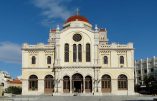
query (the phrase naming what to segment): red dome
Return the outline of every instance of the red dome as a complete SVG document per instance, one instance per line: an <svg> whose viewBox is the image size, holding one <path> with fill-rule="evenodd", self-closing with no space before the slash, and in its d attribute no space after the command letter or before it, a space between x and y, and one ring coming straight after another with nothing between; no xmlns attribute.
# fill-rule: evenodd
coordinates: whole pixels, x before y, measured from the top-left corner
<svg viewBox="0 0 157 101"><path fill-rule="evenodd" d="M82 16L78 15L75 15L70 17L66 20L65 24L66 23L78 20L79 21L83 21L89 23L88 19Z"/></svg>

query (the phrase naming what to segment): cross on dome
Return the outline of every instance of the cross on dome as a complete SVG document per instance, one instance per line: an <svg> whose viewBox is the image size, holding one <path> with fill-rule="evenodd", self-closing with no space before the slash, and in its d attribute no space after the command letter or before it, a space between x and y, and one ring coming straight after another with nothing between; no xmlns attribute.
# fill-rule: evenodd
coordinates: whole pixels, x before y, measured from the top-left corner
<svg viewBox="0 0 157 101"><path fill-rule="evenodd" d="M76 10L76 14L72 16L71 16L64 22L67 23L74 21L82 21L88 23L89 23L88 19L83 16L81 16L79 12L81 11L77 8Z"/></svg>
<svg viewBox="0 0 157 101"><path fill-rule="evenodd" d="M77 8L76 10L76 14L78 17L79 13L79 8Z"/></svg>

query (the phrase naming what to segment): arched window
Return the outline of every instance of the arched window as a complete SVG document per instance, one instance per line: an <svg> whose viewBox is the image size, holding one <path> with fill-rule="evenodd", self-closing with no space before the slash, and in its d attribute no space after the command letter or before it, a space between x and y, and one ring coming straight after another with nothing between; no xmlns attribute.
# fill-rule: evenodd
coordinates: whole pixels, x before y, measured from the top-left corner
<svg viewBox="0 0 157 101"><path fill-rule="evenodd" d="M122 56L120 56L120 64L124 64L124 57Z"/></svg>
<svg viewBox="0 0 157 101"><path fill-rule="evenodd" d="M108 64L108 57L106 56L104 56L104 64Z"/></svg>
<svg viewBox="0 0 157 101"><path fill-rule="evenodd" d="M1 83L2 88L4 85L4 83Z"/></svg>
<svg viewBox="0 0 157 101"><path fill-rule="evenodd" d="M31 75L29 78L29 90L37 90L38 88L38 77L35 75Z"/></svg>
<svg viewBox="0 0 157 101"><path fill-rule="evenodd" d="M36 57L34 56L32 56L32 64L36 64Z"/></svg>
<svg viewBox="0 0 157 101"><path fill-rule="evenodd" d="M82 62L82 45L80 43L78 46L78 58L79 62Z"/></svg>
<svg viewBox="0 0 157 101"><path fill-rule="evenodd" d="M53 92L54 87L54 83L53 76L51 75L46 75L45 78L45 84L44 82L45 87L45 91L46 93Z"/></svg>
<svg viewBox="0 0 157 101"><path fill-rule="evenodd" d="M65 55L64 53L65 57L64 55L64 60L65 62L69 62L69 44L67 42L64 47Z"/></svg>
<svg viewBox="0 0 157 101"><path fill-rule="evenodd" d="M90 62L90 57L91 59L90 54L90 44L88 42L86 45L86 62Z"/></svg>
<svg viewBox="0 0 157 101"><path fill-rule="evenodd" d="M73 62L76 62L77 56L77 49L76 44L73 44Z"/></svg>
<svg viewBox="0 0 157 101"><path fill-rule="evenodd" d="M51 64L51 56L48 56L47 59L47 64Z"/></svg>
<svg viewBox="0 0 157 101"><path fill-rule="evenodd" d="M65 93L69 93L70 91L70 77L68 76L64 76L63 79L63 90Z"/></svg>
<svg viewBox="0 0 157 101"><path fill-rule="evenodd" d="M118 89L121 90L127 90L128 88L128 83L127 76L122 74L118 76Z"/></svg>
<svg viewBox="0 0 157 101"><path fill-rule="evenodd" d="M111 92L111 77L108 75L106 74L102 76L101 81L102 92Z"/></svg>
<svg viewBox="0 0 157 101"><path fill-rule="evenodd" d="M85 79L85 91L88 92L92 92L92 77L90 76L86 76Z"/></svg>

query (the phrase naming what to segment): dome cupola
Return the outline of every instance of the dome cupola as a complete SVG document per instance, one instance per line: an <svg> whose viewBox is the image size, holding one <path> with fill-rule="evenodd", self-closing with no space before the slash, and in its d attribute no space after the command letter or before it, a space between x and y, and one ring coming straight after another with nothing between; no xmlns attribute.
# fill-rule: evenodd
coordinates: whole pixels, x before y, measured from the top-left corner
<svg viewBox="0 0 157 101"><path fill-rule="evenodd" d="M65 23L68 23L74 21L82 21L88 23L89 23L88 19L83 16L77 15L76 15L69 17L66 21Z"/></svg>
<svg viewBox="0 0 157 101"><path fill-rule="evenodd" d="M79 10L77 8L77 12L76 15L70 16L65 22L63 26L63 29L71 27L83 27L90 28L91 30L92 26L93 25L91 25L86 17L82 16L79 14Z"/></svg>

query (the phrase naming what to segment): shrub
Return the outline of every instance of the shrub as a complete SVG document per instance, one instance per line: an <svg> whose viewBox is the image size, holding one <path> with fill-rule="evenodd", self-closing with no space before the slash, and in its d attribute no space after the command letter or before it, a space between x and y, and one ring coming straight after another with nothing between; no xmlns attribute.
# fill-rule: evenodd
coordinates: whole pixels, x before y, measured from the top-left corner
<svg viewBox="0 0 157 101"><path fill-rule="evenodd" d="M7 88L6 87L5 92L8 93L17 94L21 94L22 90L22 88L21 87L11 86Z"/></svg>
<svg viewBox="0 0 157 101"><path fill-rule="evenodd" d="M140 90L140 85L135 85L135 89L134 87L135 92L139 92Z"/></svg>

